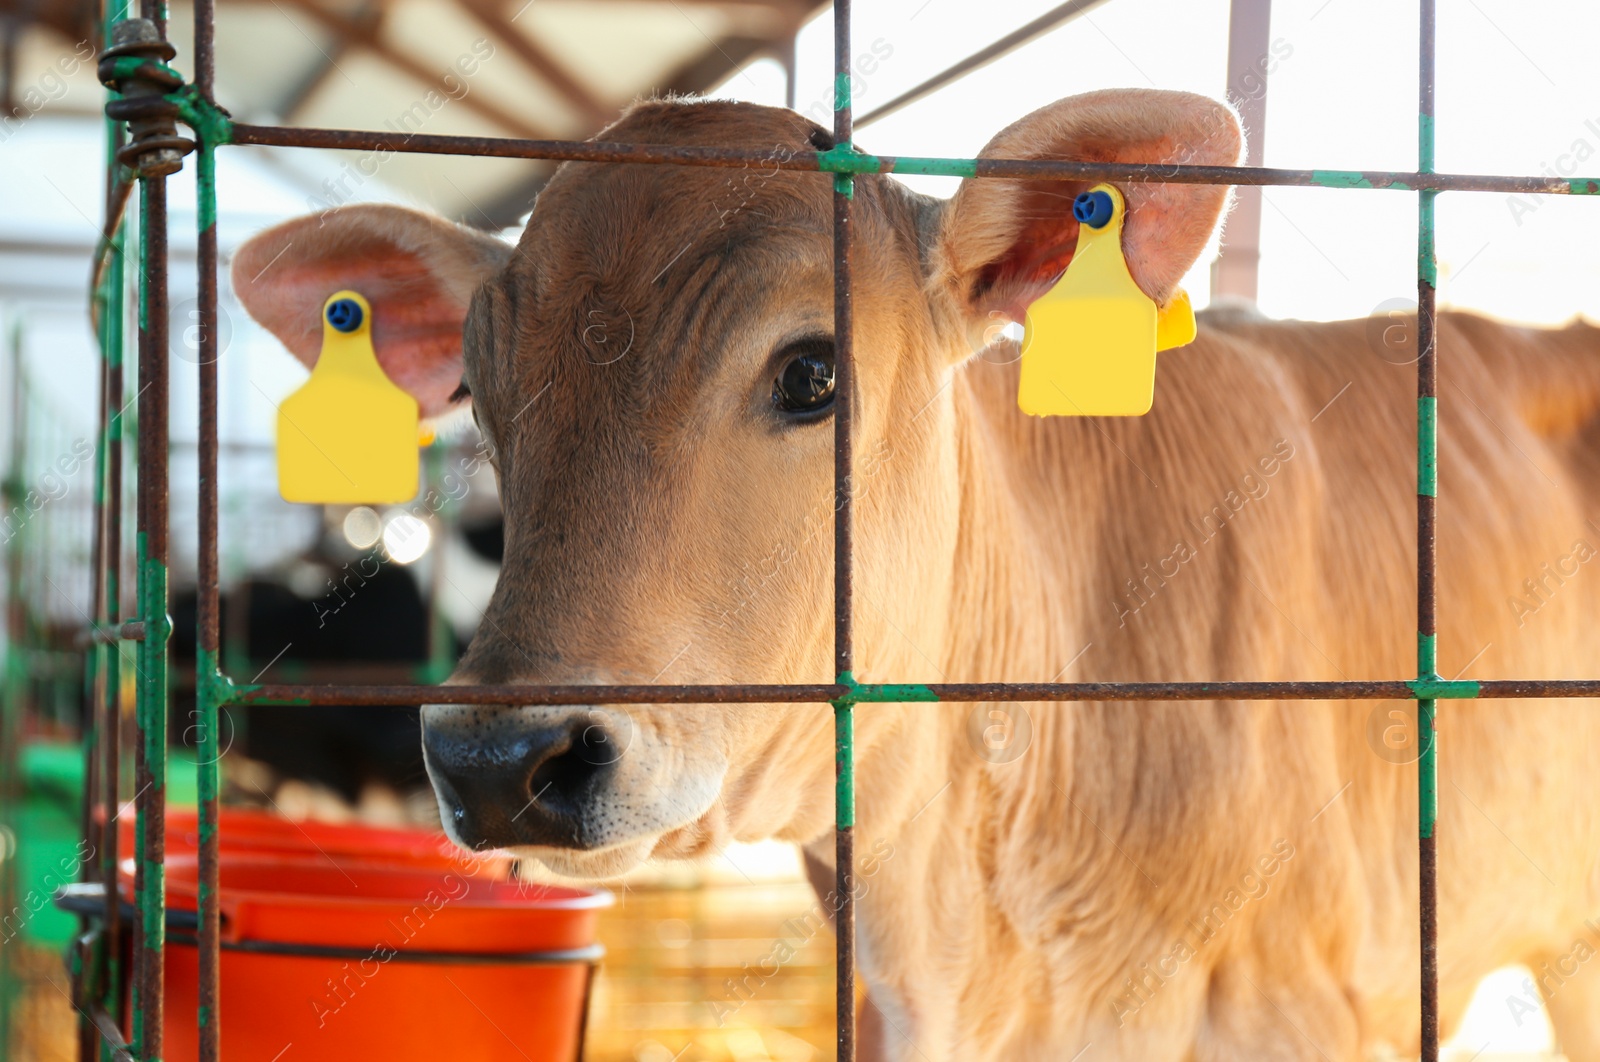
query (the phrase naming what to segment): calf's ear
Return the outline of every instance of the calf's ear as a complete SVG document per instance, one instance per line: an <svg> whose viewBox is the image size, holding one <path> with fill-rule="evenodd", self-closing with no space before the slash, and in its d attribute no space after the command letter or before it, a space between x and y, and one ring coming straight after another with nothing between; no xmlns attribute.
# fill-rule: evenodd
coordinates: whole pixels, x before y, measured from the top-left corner
<svg viewBox="0 0 1600 1062"><path fill-rule="evenodd" d="M988 341L997 323L1020 322L1029 304L1050 289L1069 263L1076 246L1079 226L1072 213L1073 199L1091 185L1087 182L975 178L966 180L945 208L932 257L932 280L954 300L976 345ZM1242 134L1235 114L1224 104L1196 94L1154 90L1106 90L1066 98L1029 114L999 133L983 150L980 157L1133 163L1234 165L1241 158ZM1130 183L1119 185L1127 204L1122 247L1133 278L1154 301L1164 306L1205 246L1227 202L1229 188L1204 185Z"/></svg>
<svg viewBox="0 0 1600 1062"><path fill-rule="evenodd" d="M379 362L391 380L416 398L423 416L433 416L451 409L449 398L459 385L462 369L462 330L473 293L481 282L501 270L514 248L492 236L416 211L388 205L357 205L292 220L256 235L236 252L232 268L233 287L244 308L308 367L315 365L321 351L323 304L332 293L347 288L363 294L373 309L372 339Z"/></svg>

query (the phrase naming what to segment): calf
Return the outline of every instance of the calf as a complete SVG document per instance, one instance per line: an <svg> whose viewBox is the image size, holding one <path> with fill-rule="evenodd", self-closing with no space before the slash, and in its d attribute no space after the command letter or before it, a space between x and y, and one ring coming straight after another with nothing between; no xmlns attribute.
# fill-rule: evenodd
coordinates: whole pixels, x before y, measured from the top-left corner
<svg viewBox="0 0 1600 1062"><path fill-rule="evenodd" d="M1075 247L1074 182L970 180L946 203L873 175L855 181L857 676L865 680L1394 679L1414 671L1415 372L1363 321L1321 324L1203 315L1198 342L1161 358L1155 410L1141 419L1033 419L1017 412L1016 346L997 335L1059 276ZM380 360L435 415L466 399L494 448L506 515L505 566L455 683L831 682L832 275L829 176L812 173L567 163L548 182L517 247L404 209L361 206L276 227L240 251L233 271L242 299L304 362L315 360L322 299L347 286L372 300ZM1416 800L1406 703L1196 703L1030 705L876 704L858 708L860 965L888 1058L1123 1060L1354 1059L1381 1042L1418 1051ZM695 858L736 840L785 838L830 863L833 771L827 706L427 707L423 743L445 823L461 844L515 847L570 875L614 876L648 857ZM1541 679L1592 673L1594 503L1599 480L1600 341L1587 325L1546 332L1443 314L1440 655L1449 669ZM1575 702L1449 702L1441 716L1440 996L1447 1033L1485 971L1528 962L1570 1058L1600 1060L1600 973L1581 965L1592 952L1600 819L1591 767L1600 717ZM1111 90L1066 99L1023 118L989 143L989 157L1226 164L1239 158L1239 127L1225 106L1191 94ZM636 104L602 140L800 151L830 148L829 134L788 110L676 99ZM1164 302L1202 250L1226 202L1221 188L1131 184L1125 254L1142 289Z"/></svg>

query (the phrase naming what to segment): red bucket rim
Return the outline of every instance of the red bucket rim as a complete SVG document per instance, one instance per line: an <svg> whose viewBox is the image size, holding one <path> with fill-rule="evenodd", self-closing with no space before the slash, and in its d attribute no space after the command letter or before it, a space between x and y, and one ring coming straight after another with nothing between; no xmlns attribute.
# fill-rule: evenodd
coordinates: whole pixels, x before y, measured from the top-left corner
<svg viewBox="0 0 1600 1062"><path fill-rule="evenodd" d="M470 851L455 844L444 831L413 826L402 827L292 819L261 808L222 808L219 815L218 849L229 859L256 857L295 858L310 862L327 860L365 865L374 863L430 870L482 868L501 878L508 875L516 857L501 849ZM169 857L192 856L198 851L198 813L196 808L171 809L166 816L166 851ZM117 824L119 860L133 853L134 830L131 805L124 805Z"/></svg>
<svg viewBox="0 0 1600 1062"><path fill-rule="evenodd" d="M437 883L454 874L470 885L468 895L451 901L451 906L472 910L526 910L575 911L613 907L616 898L608 889L548 883L526 883L481 877L470 868L457 870L397 865L379 861L315 859L266 852L245 854L231 853L222 859L218 895L231 903L249 902L279 906L324 905L354 909L404 902L426 895L428 883ZM241 871L270 871L275 869L349 878L350 872L390 880L411 879L420 883L415 895L350 896L342 893L230 885L226 878ZM197 905L199 881L198 854L173 852L165 862L169 908L175 899L183 901L181 909L192 910ZM119 875L130 888L136 861L130 858L119 861Z"/></svg>

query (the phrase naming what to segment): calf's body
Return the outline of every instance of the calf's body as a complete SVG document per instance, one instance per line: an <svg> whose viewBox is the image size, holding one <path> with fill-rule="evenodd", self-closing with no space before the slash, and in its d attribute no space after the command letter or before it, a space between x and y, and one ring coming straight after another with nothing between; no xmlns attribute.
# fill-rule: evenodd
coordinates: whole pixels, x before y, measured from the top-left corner
<svg viewBox="0 0 1600 1062"><path fill-rule="evenodd" d="M1160 356L1154 411L1139 419L1029 419L1016 410L1016 347L994 337L1060 276L1076 245L1072 182L972 180L946 203L864 176L855 193L856 674L865 681L1403 678L1415 673L1414 369L1371 323L1308 324L1206 314L1194 345ZM238 254L234 281L249 309L311 362L321 300L347 286L369 298L380 362L434 414L449 407L458 377L491 443L506 513L506 566L455 682L830 682L832 428L830 180L819 173L567 164L543 191L517 248L397 208L353 207L265 232ZM1353 1060L1381 1041L1414 1051L1418 1037L1414 733L1404 703L866 704L858 708L859 956L879 1055L896 1060ZM829 713L823 705L427 707L424 747L446 825L463 844L514 846L569 874L612 875L648 857L694 857L734 840L782 837L829 861L833 778ZM1446 676L1572 677L1592 672L1596 468L1600 345L1592 328L1539 332L1448 314L1441 318L1440 659ZM1441 707L1440 966L1446 1031L1485 972L1511 960L1533 963L1570 1058L1600 1060L1600 974L1588 967L1600 831L1587 762L1600 736L1584 703L1481 701ZM1061 100L1004 130L985 152L993 157L1228 163L1239 157L1238 127L1226 107L1189 95L1122 90ZM1136 282L1163 303L1215 228L1224 193L1194 186L1129 185L1123 247ZM828 134L788 111L678 100L637 105L604 139L824 151Z"/></svg>
<svg viewBox="0 0 1600 1062"><path fill-rule="evenodd" d="M858 843L889 839L893 856L873 862L859 912L864 963L891 1058L1068 1058L1092 1043L1094 1057L1136 1059L1356 1058L1379 1041L1415 1052L1418 1035L1417 826L1414 706L1397 702L1047 705L861 707L882 745L861 763ZM933 675L942 680L1339 679L1412 674L1415 666L1415 369L1369 341L1369 322L1314 324L1202 315L1200 341L1161 360L1156 409L1141 420L1029 420L1015 414L1015 368L976 363L955 378L951 405L958 501L944 579L867 581L859 653L882 678ZM1591 672L1598 580L1583 566L1596 554L1594 430L1574 419L1600 383L1600 332L1586 326L1541 332L1448 313L1442 319L1440 666L1451 676L1577 677ZM1483 974L1505 963L1526 962L1545 986L1510 1009L1515 1016L1546 995L1570 1058L1599 1058L1600 984L1581 963L1595 943L1596 782L1589 766L1600 726L1587 702L1446 702L1440 714L1440 994L1448 1033Z"/></svg>

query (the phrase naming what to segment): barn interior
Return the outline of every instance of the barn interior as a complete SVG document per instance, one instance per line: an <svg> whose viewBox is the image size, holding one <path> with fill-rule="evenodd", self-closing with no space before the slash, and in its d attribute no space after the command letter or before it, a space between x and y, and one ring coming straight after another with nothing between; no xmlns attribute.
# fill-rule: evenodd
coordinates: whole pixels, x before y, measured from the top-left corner
<svg viewBox="0 0 1600 1062"><path fill-rule="evenodd" d="M105 94L95 75L102 9L84 0L0 0L0 415L5 486L5 687L0 713L0 909L7 910L78 842L81 807L86 602L91 598L93 432L99 356L84 313L103 204ZM239 121L528 139L589 139L640 97L701 93L790 106L826 124L832 109L826 5L809 0L218 0L217 97ZM502 558L503 534L492 470L462 474L482 445L469 418L444 422L424 457L422 487L443 500L436 507L308 506L284 502L274 485L274 403L304 380L304 370L242 309L224 281L220 296L222 656L228 674L271 682L435 683L447 676L477 627ZM1354 35L1380 8L1360 0L1287 12L1265 0L1210 0L1173 12L1163 41L1140 33L1132 0L1012 1L958 13L952 0L905 0L873 14L859 37L857 113L863 141L931 157L973 154L1004 123L1048 99L1108 83L1161 83L1230 97L1246 122L1252 165L1303 161L1269 151L1266 83L1288 82L1276 114L1305 101L1304 76L1337 68L1318 51L1318 29L1336 21ZM832 937L812 934L730 1021L722 1018L734 984L817 902L792 848L746 844L704 864L651 866L612 885L618 901L600 922L607 954L591 997L586 1057L603 1062L791 1062L832 1057L835 1022ZM310 708L228 709L222 763L225 802L302 820L438 826L438 811L422 766L416 708L378 707L345 712ZM287 218L363 202L405 203L514 240L553 167L531 160L399 155L377 164L363 152L248 148L220 161L218 233L223 261L250 235ZM1405 293L1404 273L1361 272L1364 244L1311 189L1241 193L1225 235L1185 283L1199 304L1234 298L1289 316L1367 316ZM172 182L172 731L171 803L193 802L196 558L192 552L197 476L194 193L189 174ZM1566 268L1542 240L1571 240L1569 205L1483 204L1485 222L1441 252L1458 301L1529 320L1598 309L1593 265ZM76 920L47 909L0 945L0 1058L76 1058L75 1024L61 959ZM1485 991L1459 1057L1548 1058L1548 1027L1506 1018L1526 973L1511 970ZM1463 160L1462 169L1531 173L1574 138L1600 140L1568 100L1521 155ZM180 69L191 61L192 9L177 0L168 26ZM1407 206L1383 204L1369 224L1409 237ZM1287 137L1289 153L1323 149L1303 132ZM1373 125L1390 128L1383 103L1370 102ZM1083 58L1083 70L1053 77L1066 58ZM1356 163L1392 164L1385 145ZM1537 53L1565 84L1564 60ZM917 187L947 195L952 185L930 178Z"/></svg>

